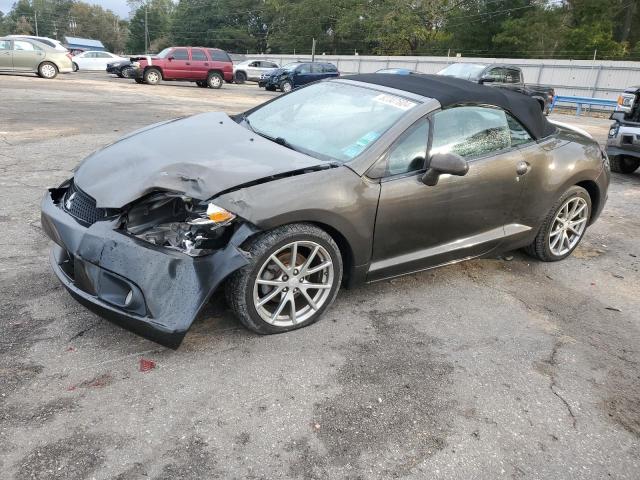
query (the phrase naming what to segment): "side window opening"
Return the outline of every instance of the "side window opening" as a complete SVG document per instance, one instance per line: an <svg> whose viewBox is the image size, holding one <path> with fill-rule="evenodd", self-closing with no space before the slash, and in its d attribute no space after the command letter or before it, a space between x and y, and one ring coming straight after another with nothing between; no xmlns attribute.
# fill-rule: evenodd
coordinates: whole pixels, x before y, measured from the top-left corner
<svg viewBox="0 0 640 480"><path fill-rule="evenodd" d="M529 143L533 141L532 137L529 134L523 126L515 119L511 115L507 114L507 122L510 130L511 142L511 146L513 147Z"/></svg>
<svg viewBox="0 0 640 480"><path fill-rule="evenodd" d="M201 49L192 49L192 60L195 61L207 61L207 58L205 52Z"/></svg>
<svg viewBox="0 0 640 480"><path fill-rule="evenodd" d="M426 161L426 155L428 146L429 122L425 117L416 122L404 132L396 142L392 145L382 161L375 165L367 175L373 178L377 178L386 177L420 171L424 168Z"/></svg>
<svg viewBox="0 0 640 480"><path fill-rule="evenodd" d="M478 107L469 106L467 107L456 107L443 110L434 114L434 127L431 154L440 153L455 153L464 157L477 157L512 147L511 132L507 119L507 115L505 111L498 108Z"/></svg>
<svg viewBox="0 0 640 480"><path fill-rule="evenodd" d="M188 51L187 49L177 49L173 51L172 55L175 60L189 60L189 56Z"/></svg>

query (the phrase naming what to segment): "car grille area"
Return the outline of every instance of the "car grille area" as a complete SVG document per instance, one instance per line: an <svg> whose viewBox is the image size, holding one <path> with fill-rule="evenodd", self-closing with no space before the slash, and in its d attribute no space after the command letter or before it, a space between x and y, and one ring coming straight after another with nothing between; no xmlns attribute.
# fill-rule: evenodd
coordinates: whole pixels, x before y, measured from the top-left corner
<svg viewBox="0 0 640 480"><path fill-rule="evenodd" d="M96 208L96 200L81 190L72 182L62 198L62 208L75 218L80 222L88 226L92 224L115 213L112 209Z"/></svg>

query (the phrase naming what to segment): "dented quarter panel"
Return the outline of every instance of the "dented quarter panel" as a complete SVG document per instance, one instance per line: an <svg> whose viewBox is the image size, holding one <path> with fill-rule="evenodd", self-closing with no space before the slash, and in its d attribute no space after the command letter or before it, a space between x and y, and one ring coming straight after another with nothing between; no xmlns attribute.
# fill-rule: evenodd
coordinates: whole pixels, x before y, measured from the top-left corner
<svg viewBox="0 0 640 480"><path fill-rule="evenodd" d="M366 265L370 260L372 248L372 235L380 190L380 182L372 182L358 175L346 166L340 167L283 178L274 181L232 191L214 199L216 204L225 208L264 230L295 222L311 222L328 225L342 234L350 246L354 266Z"/></svg>

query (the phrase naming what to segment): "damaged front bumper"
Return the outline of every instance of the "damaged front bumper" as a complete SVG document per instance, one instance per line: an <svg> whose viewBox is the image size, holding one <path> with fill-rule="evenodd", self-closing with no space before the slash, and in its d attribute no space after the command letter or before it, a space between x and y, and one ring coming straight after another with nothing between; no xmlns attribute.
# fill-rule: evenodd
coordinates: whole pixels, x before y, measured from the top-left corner
<svg viewBox="0 0 640 480"><path fill-rule="evenodd" d="M227 246L202 257L191 257L183 253L152 245L116 229L120 220L111 218L98 221L86 228L60 206L61 189L50 189L44 196L41 206L41 219L43 230L55 243L51 251L50 260L54 272L72 296L92 311L140 335L171 348L177 348L199 312L215 290L228 275L247 264L248 260L239 246L257 230L249 224L238 225Z"/></svg>

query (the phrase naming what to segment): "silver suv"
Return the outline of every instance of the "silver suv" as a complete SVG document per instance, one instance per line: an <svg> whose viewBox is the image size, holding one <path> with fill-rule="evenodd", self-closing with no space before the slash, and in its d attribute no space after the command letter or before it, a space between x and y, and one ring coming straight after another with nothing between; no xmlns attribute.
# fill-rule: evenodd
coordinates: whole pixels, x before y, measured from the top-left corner
<svg viewBox="0 0 640 480"><path fill-rule="evenodd" d="M234 78L236 83L241 84L248 80L251 81L259 81L263 75L268 75L279 67L276 63L268 61L258 60L246 60L233 66Z"/></svg>
<svg viewBox="0 0 640 480"><path fill-rule="evenodd" d="M615 121L611 126L609 131L606 150L610 160L611 166L611 170L615 172L628 174L632 173L640 167L640 87L633 87L635 88L625 90L625 94L622 98L627 101L620 104L619 111L614 112L610 118Z"/></svg>

